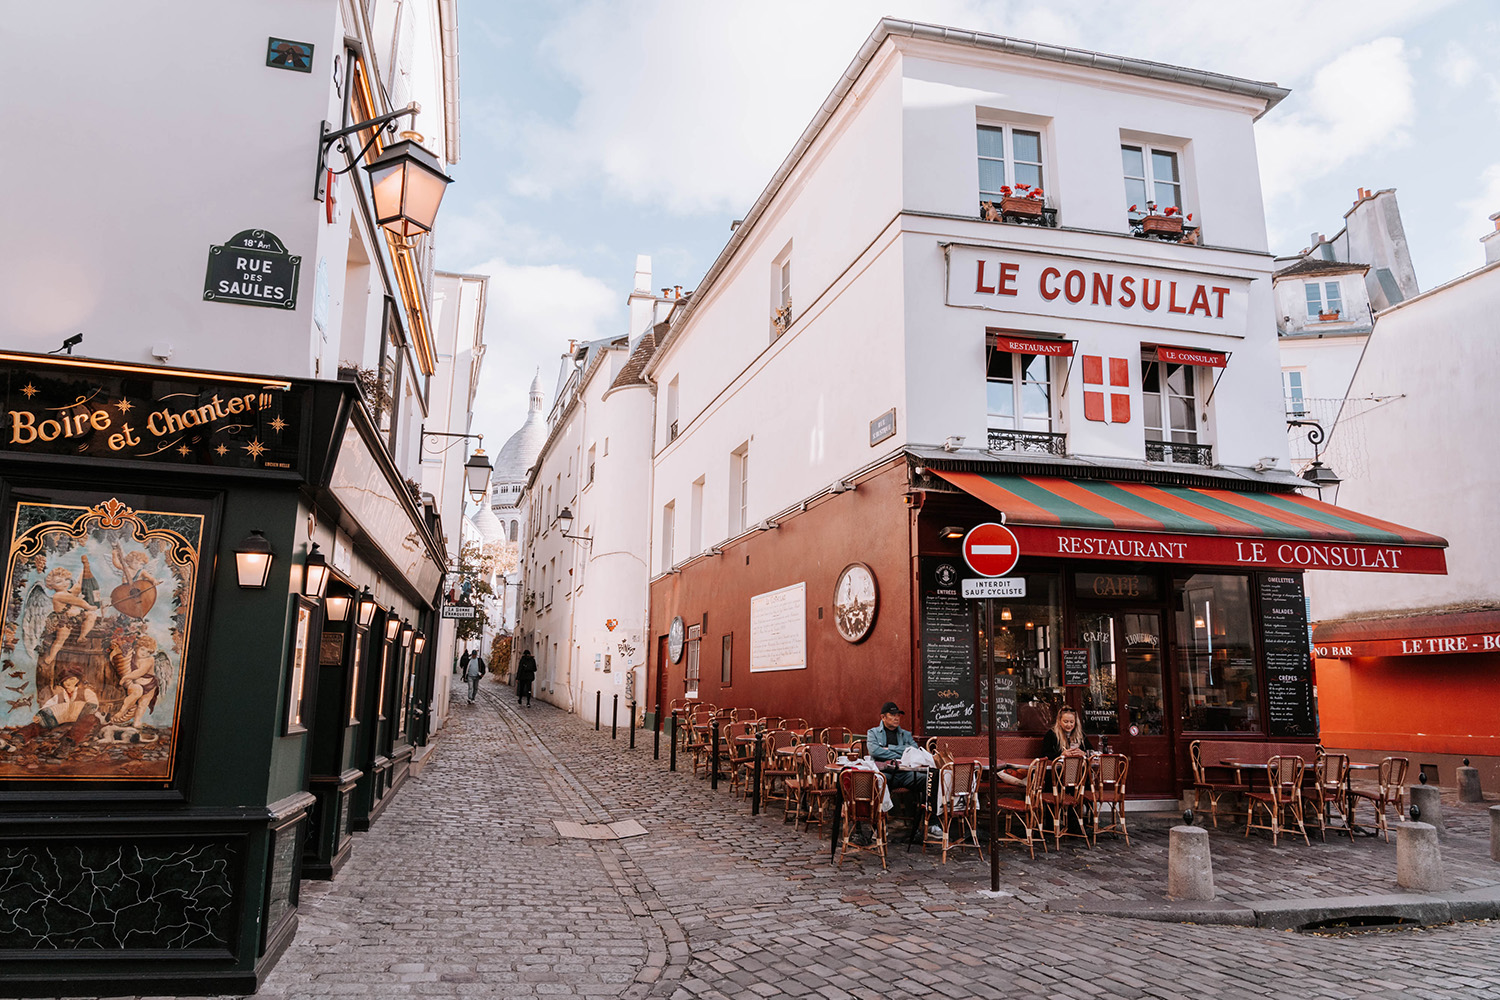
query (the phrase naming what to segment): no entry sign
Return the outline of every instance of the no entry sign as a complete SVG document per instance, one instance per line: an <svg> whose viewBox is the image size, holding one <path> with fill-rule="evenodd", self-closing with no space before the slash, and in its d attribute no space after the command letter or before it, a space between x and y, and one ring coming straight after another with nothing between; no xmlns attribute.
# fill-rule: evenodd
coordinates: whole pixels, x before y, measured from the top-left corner
<svg viewBox="0 0 1500 1000"><path fill-rule="evenodd" d="M986 577L1004 576L1013 569L1019 557L1020 547L1014 534L1002 524L984 523L974 527L965 536L962 547L965 560L973 572Z"/></svg>

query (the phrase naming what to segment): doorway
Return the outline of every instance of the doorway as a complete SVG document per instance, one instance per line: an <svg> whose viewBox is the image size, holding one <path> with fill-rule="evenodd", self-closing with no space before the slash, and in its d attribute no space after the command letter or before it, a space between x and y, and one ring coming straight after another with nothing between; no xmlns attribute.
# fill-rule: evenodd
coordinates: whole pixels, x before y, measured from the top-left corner
<svg viewBox="0 0 1500 1000"><path fill-rule="evenodd" d="M1176 797L1174 757L1167 721L1162 616L1158 611L1132 611L1080 609L1075 617L1075 645L1088 651L1089 672L1088 685L1073 689L1086 731L1097 750L1107 748L1130 756L1128 788L1132 796Z"/></svg>

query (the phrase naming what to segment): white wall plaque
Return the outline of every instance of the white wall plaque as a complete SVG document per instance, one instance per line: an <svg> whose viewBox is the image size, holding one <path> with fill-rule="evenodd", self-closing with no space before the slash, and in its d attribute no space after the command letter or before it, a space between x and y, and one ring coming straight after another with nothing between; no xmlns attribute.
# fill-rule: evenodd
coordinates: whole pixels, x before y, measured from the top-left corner
<svg viewBox="0 0 1500 1000"><path fill-rule="evenodd" d="M754 672L803 669L807 667L806 646L806 614L805 583L800 583L751 597L750 671Z"/></svg>

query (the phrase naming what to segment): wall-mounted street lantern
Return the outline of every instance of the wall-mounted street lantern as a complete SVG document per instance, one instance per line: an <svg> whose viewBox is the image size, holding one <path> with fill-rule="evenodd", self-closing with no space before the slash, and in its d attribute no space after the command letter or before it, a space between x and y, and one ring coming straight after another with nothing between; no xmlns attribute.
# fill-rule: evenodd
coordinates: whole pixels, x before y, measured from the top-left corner
<svg viewBox="0 0 1500 1000"><path fill-rule="evenodd" d="M362 591L358 600L358 622L360 626L368 628L371 624L375 613L379 606L373 597L367 585Z"/></svg>
<svg viewBox="0 0 1500 1000"><path fill-rule="evenodd" d="M481 503L487 491L493 466L482 448L482 436L480 436L481 444L470 457L464 468L466 484L473 502L477 505Z"/></svg>
<svg viewBox="0 0 1500 1000"><path fill-rule="evenodd" d="M565 506L559 511L556 519L561 531L562 537L585 542L592 543L592 537L586 534L574 535L569 532L575 518L569 507Z"/></svg>
<svg viewBox="0 0 1500 1000"><path fill-rule="evenodd" d="M400 634L401 646L406 647L411 646L414 634L414 630L408 620L402 619Z"/></svg>
<svg viewBox="0 0 1500 1000"><path fill-rule="evenodd" d="M326 620L334 622L342 622L347 620L354 598L348 595L340 596L330 595L323 598Z"/></svg>
<svg viewBox="0 0 1500 1000"><path fill-rule="evenodd" d="M260 529L252 529L250 533L235 550L235 554L239 587L246 589L264 589L267 583L274 555L272 547Z"/></svg>
<svg viewBox="0 0 1500 1000"><path fill-rule="evenodd" d="M422 633L418 632L413 641L413 649L415 655L421 655L425 649L426 637Z"/></svg>
<svg viewBox="0 0 1500 1000"><path fill-rule="evenodd" d="M386 147L365 168L370 177L376 221L405 244L431 230L446 187L452 181L442 170L436 156L420 145L420 136L414 132L403 132L400 140ZM395 133L397 119L410 116L414 119L421 109L418 103L412 101L407 107L334 131L326 120L321 125L315 186L315 200L325 198L327 177L347 173L360 163L383 133ZM327 151L335 144L346 154L350 153L349 136L370 129L372 135L357 154L348 155L348 165L339 171L327 167Z"/></svg>
<svg viewBox="0 0 1500 1000"><path fill-rule="evenodd" d="M1291 419L1286 422L1288 427L1308 427L1307 439L1315 448L1314 460L1301 475L1312 487L1319 489L1320 498L1325 487L1337 487L1343 480L1321 462L1321 446L1326 439L1326 433L1319 422L1314 420Z"/></svg>
<svg viewBox="0 0 1500 1000"><path fill-rule="evenodd" d="M388 642L393 642L396 640L401 627L401 620L394 615L394 610L393 608L386 622L385 637Z"/></svg>
<svg viewBox="0 0 1500 1000"><path fill-rule="evenodd" d="M313 543L306 557L304 565L303 594L310 597L323 597L330 576L330 568L317 543Z"/></svg>

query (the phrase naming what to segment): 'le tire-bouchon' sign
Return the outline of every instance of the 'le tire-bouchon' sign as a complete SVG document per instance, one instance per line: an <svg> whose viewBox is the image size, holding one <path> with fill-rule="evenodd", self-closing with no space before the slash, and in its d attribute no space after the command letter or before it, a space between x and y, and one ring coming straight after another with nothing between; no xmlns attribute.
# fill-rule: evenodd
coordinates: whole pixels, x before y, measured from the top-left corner
<svg viewBox="0 0 1500 1000"><path fill-rule="evenodd" d="M210 246L203 296L205 300L289 309L295 309L301 257L289 254L279 238L265 230L246 230L237 234L222 246Z"/></svg>

